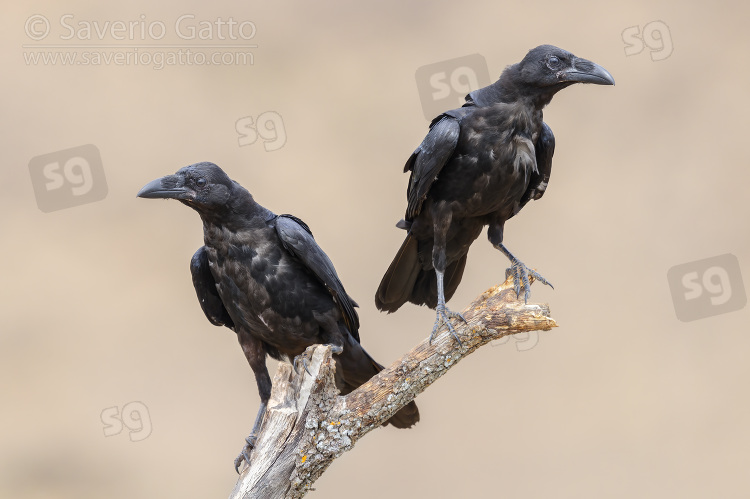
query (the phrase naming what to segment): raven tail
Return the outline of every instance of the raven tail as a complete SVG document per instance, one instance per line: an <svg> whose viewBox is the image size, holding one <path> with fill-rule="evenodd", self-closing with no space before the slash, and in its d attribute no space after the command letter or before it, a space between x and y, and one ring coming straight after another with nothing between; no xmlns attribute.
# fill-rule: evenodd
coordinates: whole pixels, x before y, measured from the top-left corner
<svg viewBox="0 0 750 499"><path fill-rule="evenodd" d="M418 240L408 233L399 250L382 279L375 296L376 307L380 310L390 313L394 312L410 299L413 289L421 270L418 258Z"/></svg>
<svg viewBox="0 0 750 499"><path fill-rule="evenodd" d="M434 269L421 270L415 281L409 301L418 305L425 305L433 309L437 307L437 279ZM461 280L466 263L467 255L463 255L460 259L452 263L447 267L444 278L444 290L446 301L450 300L457 288Z"/></svg>
<svg viewBox="0 0 750 499"><path fill-rule="evenodd" d="M397 254L384 276L376 293L375 302L378 309L389 313L396 312L406 301L419 305L426 305L430 308L435 308L437 304L437 283L434 268L423 269L419 261L418 254L418 240L408 233ZM457 260L449 264L445 272L444 289L446 300L450 300L457 288L462 278L467 259L466 253Z"/></svg>

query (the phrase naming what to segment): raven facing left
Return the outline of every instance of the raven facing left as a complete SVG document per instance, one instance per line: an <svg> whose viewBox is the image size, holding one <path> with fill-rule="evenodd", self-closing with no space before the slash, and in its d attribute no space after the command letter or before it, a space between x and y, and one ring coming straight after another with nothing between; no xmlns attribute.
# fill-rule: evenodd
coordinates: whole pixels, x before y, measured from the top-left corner
<svg viewBox="0 0 750 499"><path fill-rule="evenodd" d="M308 226L292 215L277 215L256 203L249 192L231 179L215 163L201 162L181 169L174 174L152 181L141 189L137 197L175 199L197 211L203 222L205 245L194 254L190 265L193 283L201 306L208 320L216 326L225 326L233 330L254 373L260 394L261 404L247 444L234 462L237 471L243 459L249 464L249 452L254 446L270 396L271 380L266 365L266 355L278 360L290 361L313 344L329 344L333 346L336 364L336 384L342 394L349 393L383 369L360 345L359 324L355 301L347 294L329 258L317 244ZM407 428L419 421L418 409L413 401L392 416L387 422L398 428Z"/></svg>

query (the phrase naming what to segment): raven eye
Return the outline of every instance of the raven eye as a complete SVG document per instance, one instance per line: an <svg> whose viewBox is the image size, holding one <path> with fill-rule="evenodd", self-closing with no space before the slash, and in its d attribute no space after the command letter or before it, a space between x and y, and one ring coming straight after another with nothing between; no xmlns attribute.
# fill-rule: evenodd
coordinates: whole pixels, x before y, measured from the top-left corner
<svg viewBox="0 0 750 499"><path fill-rule="evenodd" d="M550 56L548 60L548 66L552 69L554 69L558 67L560 63L560 59L556 56Z"/></svg>
<svg viewBox="0 0 750 499"><path fill-rule="evenodd" d="M201 177L196 180L196 185L199 187L205 187L206 183L207 185L207 181L205 178Z"/></svg>

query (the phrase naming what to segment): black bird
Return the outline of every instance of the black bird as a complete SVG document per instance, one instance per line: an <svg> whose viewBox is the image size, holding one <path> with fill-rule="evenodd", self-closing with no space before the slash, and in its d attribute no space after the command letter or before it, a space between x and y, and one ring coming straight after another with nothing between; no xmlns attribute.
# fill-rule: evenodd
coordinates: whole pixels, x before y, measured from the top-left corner
<svg viewBox="0 0 750 499"><path fill-rule="evenodd" d="M193 283L201 306L208 320L216 326L225 326L233 330L255 375L261 399L261 405L246 445L234 463L237 470L243 459L249 464L249 452L253 447L270 397L271 381L266 365L266 355L289 362L312 344L331 344L335 353L337 386L343 394L349 393L383 369L360 345L359 324L355 301L347 294L329 258L317 244L308 226L292 215L277 215L256 203L249 192L231 179L216 164L204 162L182 168L174 174L152 181L141 189L137 197L175 199L197 211L203 222L205 244L193 256L190 265ZM391 417L388 423L400 428L410 427L420 419L416 404L412 402Z"/></svg>
<svg viewBox="0 0 750 499"><path fill-rule="evenodd" d="M382 280L376 294L376 305L381 311L394 312L408 301L438 309L432 336L443 321L454 333L448 317L462 317L448 309L444 303L454 294L461 279L470 245L487 225L489 241L510 259L511 265L505 275L514 275L514 286L518 297L523 283L525 301L530 294L529 275L548 285L544 278L509 252L502 243L504 224L531 200L539 199L544 193L549 180L555 141L551 130L543 121L542 110L557 92L575 83L614 85L614 79L603 67L551 45L543 45L530 50L522 61L506 68L497 82L469 94L463 107L443 113L432 121L427 136L406 162L404 172L411 171L407 192L408 203L405 218L396 225L408 231L406 238Z"/></svg>

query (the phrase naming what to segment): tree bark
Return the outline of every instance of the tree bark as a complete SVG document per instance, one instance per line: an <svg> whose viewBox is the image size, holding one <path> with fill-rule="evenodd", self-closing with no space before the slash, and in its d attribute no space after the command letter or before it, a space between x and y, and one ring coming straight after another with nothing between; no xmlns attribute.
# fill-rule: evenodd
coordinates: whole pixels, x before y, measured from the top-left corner
<svg viewBox="0 0 750 499"><path fill-rule="evenodd" d="M462 312L466 323L458 319L451 319L460 345L444 325L431 344L426 339L366 383L345 396L339 395L334 379L335 366L329 345L313 345L295 360L295 366L281 362L274 378L271 398L256 445L251 454L251 464L243 470L229 499L279 498L290 499L303 497L317 479L338 456L351 449L359 438L378 427L461 360L484 344L511 334L556 328L547 304L527 304L517 299L511 279L482 294ZM303 366L302 357L307 360L307 369Z"/></svg>

